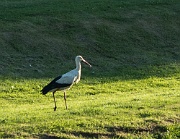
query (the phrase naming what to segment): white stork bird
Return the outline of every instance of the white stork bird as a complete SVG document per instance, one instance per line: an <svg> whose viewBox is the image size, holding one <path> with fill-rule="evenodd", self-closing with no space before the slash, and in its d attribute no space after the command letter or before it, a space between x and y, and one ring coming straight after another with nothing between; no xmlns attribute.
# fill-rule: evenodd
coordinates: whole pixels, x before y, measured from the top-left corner
<svg viewBox="0 0 180 139"><path fill-rule="evenodd" d="M41 90L42 94L44 95L48 93L48 92L52 92L53 94L54 101L55 105L54 110L55 112L57 107L56 108L55 92L59 90L63 90L64 92L64 97L66 109L67 109L66 98L66 94L65 90L70 89L70 88L74 83L78 83L80 81L81 73L81 61L87 64L91 67L91 65L85 60L84 60L82 56L76 56L75 60L76 66L76 68L64 74L57 77L53 80Z"/></svg>

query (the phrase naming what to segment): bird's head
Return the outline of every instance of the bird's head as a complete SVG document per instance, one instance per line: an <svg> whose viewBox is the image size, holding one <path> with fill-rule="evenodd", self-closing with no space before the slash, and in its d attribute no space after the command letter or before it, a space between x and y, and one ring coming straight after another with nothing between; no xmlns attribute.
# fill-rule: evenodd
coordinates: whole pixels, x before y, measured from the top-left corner
<svg viewBox="0 0 180 139"><path fill-rule="evenodd" d="M92 67L82 56L78 55L77 57L76 55L75 61L77 62L81 62L82 61L83 62L91 67Z"/></svg>

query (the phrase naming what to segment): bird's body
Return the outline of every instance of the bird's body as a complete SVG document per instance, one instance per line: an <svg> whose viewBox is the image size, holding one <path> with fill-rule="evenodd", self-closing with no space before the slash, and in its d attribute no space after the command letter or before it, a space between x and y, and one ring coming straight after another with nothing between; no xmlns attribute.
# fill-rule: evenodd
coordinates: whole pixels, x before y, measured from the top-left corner
<svg viewBox="0 0 180 139"><path fill-rule="evenodd" d="M64 90L64 97L66 108L67 110L66 97L65 90L70 89L70 88L74 83L78 83L80 81L81 75L81 61L85 62L87 64L91 67L91 65L86 61L81 57L83 56L76 56L75 60L76 66L76 68L62 75L57 77L53 80L41 90L42 94L44 95L48 93L49 92L53 92L53 96L55 104L54 111L56 110L56 106L55 95L54 97L55 92L60 90Z"/></svg>

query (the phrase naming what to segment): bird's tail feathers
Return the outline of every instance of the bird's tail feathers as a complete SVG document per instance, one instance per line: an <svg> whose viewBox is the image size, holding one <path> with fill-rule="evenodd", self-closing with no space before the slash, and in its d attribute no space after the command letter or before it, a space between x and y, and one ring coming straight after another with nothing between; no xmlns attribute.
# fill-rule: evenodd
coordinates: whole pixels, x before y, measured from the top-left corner
<svg viewBox="0 0 180 139"><path fill-rule="evenodd" d="M45 86L41 91L41 92L43 95L47 94L50 90L48 86Z"/></svg>

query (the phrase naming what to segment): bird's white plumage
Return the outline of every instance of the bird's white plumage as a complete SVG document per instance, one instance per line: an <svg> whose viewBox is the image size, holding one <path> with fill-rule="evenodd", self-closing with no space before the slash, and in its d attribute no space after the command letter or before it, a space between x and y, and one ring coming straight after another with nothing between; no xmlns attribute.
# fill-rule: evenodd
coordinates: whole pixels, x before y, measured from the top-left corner
<svg viewBox="0 0 180 139"><path fill-rule="evenodd" d="M63 84L73 84L77 78L78 76L78 72L75 68L74 70L71 70L71 71L67 73L62 75L61 78L56 81L56 83Z"/></svg>

